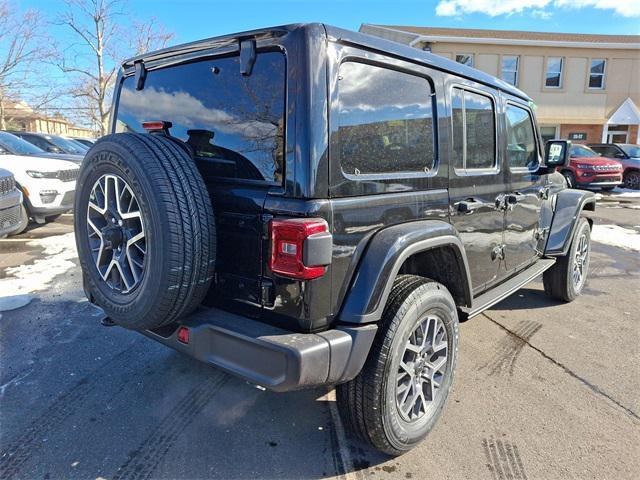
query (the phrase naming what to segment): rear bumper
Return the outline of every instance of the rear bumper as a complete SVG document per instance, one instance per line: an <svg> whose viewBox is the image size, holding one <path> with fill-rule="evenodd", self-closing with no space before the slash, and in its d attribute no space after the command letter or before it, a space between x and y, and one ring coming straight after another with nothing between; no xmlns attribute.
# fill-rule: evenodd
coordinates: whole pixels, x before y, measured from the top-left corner
<svg viewBox="0 0 640 480"><path fill-rule="evenodd" d="M215 308L200 309L178 325L141 333L153 339L204 362L208 363L247 380L275 391L286 391L345 382L354 378L360 371L367 357L377 330L376 324L357 326L341 326L324 332L303 334L288 331ZM178 341L178 330L180 326L188 327L189 331L189 344Z"/></svg>

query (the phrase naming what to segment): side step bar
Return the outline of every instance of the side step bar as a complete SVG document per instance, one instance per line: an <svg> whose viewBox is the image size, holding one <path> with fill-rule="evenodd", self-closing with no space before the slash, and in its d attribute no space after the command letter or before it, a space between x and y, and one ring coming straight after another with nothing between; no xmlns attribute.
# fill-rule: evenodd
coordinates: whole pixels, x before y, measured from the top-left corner
<svg viewBox="0 0 640 480"><path fill-rule="evenodd" d="M553 257L548 259L540 259L534 264L510 279L485 293L473 299L473 303L472 308L461 309L467 314L467 319L476 316L515 292L548 269L554 265L556 260Z"/></svg>

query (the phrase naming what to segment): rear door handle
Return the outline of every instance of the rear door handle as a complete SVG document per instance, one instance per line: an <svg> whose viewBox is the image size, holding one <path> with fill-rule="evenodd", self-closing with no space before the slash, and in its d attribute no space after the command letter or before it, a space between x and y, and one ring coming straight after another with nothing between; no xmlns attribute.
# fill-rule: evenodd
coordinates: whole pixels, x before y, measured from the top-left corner
<svg viewBox="0 0 640 480"><path fill-rule="evenodd" d="M459 202L455 205L459 213L470 214L476 210L483 207L485 203L474 198L469 198Z"/></svg>

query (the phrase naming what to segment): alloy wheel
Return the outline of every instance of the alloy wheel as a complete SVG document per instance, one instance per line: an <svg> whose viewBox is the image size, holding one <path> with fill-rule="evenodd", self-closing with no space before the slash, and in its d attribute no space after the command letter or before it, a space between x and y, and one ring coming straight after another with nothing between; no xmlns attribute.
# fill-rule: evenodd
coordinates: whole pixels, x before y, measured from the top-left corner
<svg viewBox="0 0 640 480"><path fill-rule="evenodd" d="M434 315L430 315L418 322L406 341L396 377L396 406L401 416L405 421L412 422L422 418L430 409L441 394L441 390L447 371L448 346L446 330L442 319Z"/></svg>
<svg viewBox="0 0 640 480"><path fill-rule="evenodd" d="M123 294L129 293L138 286L144 274L147 252L147 247L144 221L137 198L126 181L117 175L107 174L100 177L94 184L90 195L87 212L87 233L93 260L102 279L111 289Z"/></svg>
<svg viewBox="0 0 640 480"><path fill-rule="evenodd" d="M589 260L589 239L587 233L583 233L578 240L578 245L574 257L572 276L575 289L578 293L580 291L586 278Z"/></svg>

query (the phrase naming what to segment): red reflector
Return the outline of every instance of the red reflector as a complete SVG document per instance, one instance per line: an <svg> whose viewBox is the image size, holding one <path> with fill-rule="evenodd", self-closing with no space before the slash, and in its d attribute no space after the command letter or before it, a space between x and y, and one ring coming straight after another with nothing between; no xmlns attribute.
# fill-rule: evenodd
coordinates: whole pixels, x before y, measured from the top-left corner
<svg viewBox="0 0 640 480"><path fill-rule="evenodd" d="M270 268L273 272L286 277L304 280L310 280L323 276L326 270L325 266L308 266L303 263L303 251L305 240L312 235L328 231L328 224L323 219L297 219L277 220L273 219L270 223L272 246L270 264Z"/></svg>
<svg viewBox="0 0 640 480"><path fill-rule="evenodd" d="M147 121L142 123L143 128L148 131L166 130L172 127L172 123L168 121Z"/></svg>
<svg viewBox="0 0 640 480"><path fill-rule="evenodd" d="M178 329L178 331L177 336L179 342L186 344L190 343L189 342L189 329L183 326Z"/></svg>

